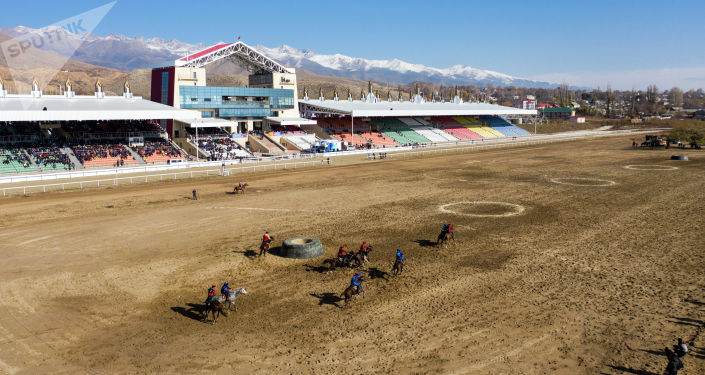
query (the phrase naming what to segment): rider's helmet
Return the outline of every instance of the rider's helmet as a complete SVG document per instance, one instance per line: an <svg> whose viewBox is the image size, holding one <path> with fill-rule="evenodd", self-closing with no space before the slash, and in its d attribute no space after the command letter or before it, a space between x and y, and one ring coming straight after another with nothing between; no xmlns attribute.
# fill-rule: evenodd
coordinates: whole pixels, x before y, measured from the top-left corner
<svg viewBox="0 0 705 375"><path fill-rule="evenodd" d="M215 283L214 285L213 283L212 287L216 287Z"/></svg>
<svg viewBox="0 0 705 375"><path fill-rule="evenodd" d="M228 282L224 282L224 285L228 285Z"/></svg>
<svg viewBox="0 0 705 375"><path fill-rule="evenodd" d="M359 272L355 272L355 275L359 275Z"/></svg>

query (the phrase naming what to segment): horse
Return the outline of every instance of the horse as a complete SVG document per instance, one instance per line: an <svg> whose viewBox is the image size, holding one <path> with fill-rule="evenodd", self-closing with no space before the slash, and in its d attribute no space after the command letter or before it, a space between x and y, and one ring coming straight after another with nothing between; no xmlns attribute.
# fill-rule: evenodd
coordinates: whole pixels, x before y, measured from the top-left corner
<svg viewBox="0 0 705 375"><path fill-rule="evenodd" d="M362 292L363 299L365 297L365 293L363 289L361 283L361 285L356 291L353 285L348 286L341 294L340 297L344 297L345 301L345 306L347 306L349 301L354 295L358 295ZM361 281L363 281L362 278Z"/></svg>
<svg viewBox="0 0 705 375"><path fill-rule="evenodd" d="M240 192L245 193L246 188L248 185L249 184L245 183L241 186L237 185L234 187L234 193L237 194Z"/></svg>
<svg viewBox="0 0 705 375"><path fill-rule="evenodd" d="M217 320L217 317L221 314L227 317L227 313L224 310L224 304L220 302L218 301L220 300L215 300L211 302L210 307L207 306L205 312L206 310L205 318L204 316L203 321L205 321L208 319L209 313L213 313L213 319L211 323L215 324Z"/></svg>
<svg viewBox="0 0 705 375"><path fill-rule="evenodd" d="M239 310L238 309L236 304L236 300L239 295L241 294L245 295L249 293L242 287L239 288L232 291L226 301L225 295L221 295L217 297L219 303L223 305L228 304L228 311L231 311L233 306L235 306L235 311Z"/></svg>
<svg viewBox="0 0 705 375"><path fill-rule="evenodd" d="M262 241L261 245L260 246L260 251L259 256L266 256L266 255L270 249L270 244L271 240L274 240L274 237L270 237L270 242L268 242Z"/></svg>
<svg viewBox="0 0 705 375"><path fill-rule="evenodd" d="M360 251L354 254L353 255L353 259L356 263L357 268L358 267L369 263L369 254L373 249L373 248L370 244L366 249L365 251Z"/></svg>
<svg viewBox="0 0 705 375"><path fill-rule="evenodd" d="M398 259L396 259L392 269L393 275L395 276L402 273L403 271L404 263L402 260Z"/></svg>
<svg viewBox="0 0 705 375"><path fill-rule="evenodd" d="M451 234L451 233L446 231L447 232L442 232L438 235L437 239L436 246L449 244L451 241L455 241L454 240Z"/></svg>
<svg viewBox="0 0 705 375"><path fill-rule="evenodd" d="M339 260L339 257L325 259L323 262L324 265L328 263L329 269L329 270L333 270L337 267L345 267L352 268L352 259L355 257L351 254L347 254L342 257L342 260Z"/></svg>

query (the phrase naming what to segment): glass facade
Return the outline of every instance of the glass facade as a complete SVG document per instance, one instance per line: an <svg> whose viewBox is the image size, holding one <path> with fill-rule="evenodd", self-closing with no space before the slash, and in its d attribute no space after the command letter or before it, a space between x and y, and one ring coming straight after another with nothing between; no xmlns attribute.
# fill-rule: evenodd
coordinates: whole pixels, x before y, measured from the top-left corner
<svg viewBox="0 0 705 375"><path fill-rule="evenodd" d="M179 86L180 98L180 107L186 109L215 109L218 117L260 117L271 116L273 110L294 108L294 90L286 89L229 87L189 86Z"/></svg>
<svg viewBox="0 0 705 375"><path fill-rule="evenodd" d="M161 83L161 93L160 91L161 97L161 103L164 104L168 104L168 98L169 76L169 72L165 71L166 72L162 72Z"/></svg>

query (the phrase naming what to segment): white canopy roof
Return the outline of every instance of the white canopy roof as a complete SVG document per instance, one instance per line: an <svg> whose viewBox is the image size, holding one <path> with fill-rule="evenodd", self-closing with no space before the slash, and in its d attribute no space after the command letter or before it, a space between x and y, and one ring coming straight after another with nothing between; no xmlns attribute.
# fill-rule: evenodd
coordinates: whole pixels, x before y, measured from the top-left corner
<svg viewBox="0 0 705 375"><path fill-rule="evenodd" d="M27 95L9 95L0 98L0 122L19 121L80 121L103 120L132 120L191 119L200 118L200 112L180 109L143 99L139 97L126 98L121 96L106 96L102 98L91 96L77 96L70 98L58 95L44 95L40 97L34 97Z"/></svg>
<svg viewBox="0 0 705 375"><path fill-rule="evenodd" d="M448 102L444 103L436 102L428 102L420 103L404 101L382 101L374 103L357 100L353 101L343 100L299 100L302 113L317 113L351 115L355 117L380 117L447 116L514 115L537 115L537 110L527 110L484 103L458 103Z"/></svg>
<svg viewBox="0 0 705 375"><path fill-rule="evenodd" d="M265 117L269 122L279 124L283 126L290 125L294 125L296 126L309 124L314 125L318 123L314 120L307 119L296 117Z"/></svg>
<svg viewBox="0 0 705 375"><path fill-rule="evenodd" d="M237 126L237 123L229 120L218 118L196 118L198 119L182 120L180 119L176 121L185 123L189 125L193 128L205 128L226 127Z"/></svg>

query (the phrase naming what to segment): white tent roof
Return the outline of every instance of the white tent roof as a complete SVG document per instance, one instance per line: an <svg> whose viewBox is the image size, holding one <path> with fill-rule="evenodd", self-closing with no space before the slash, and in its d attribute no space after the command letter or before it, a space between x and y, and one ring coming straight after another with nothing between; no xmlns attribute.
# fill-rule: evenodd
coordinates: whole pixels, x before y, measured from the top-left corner
<svg viewBox="0 0 705 375"><path fill-rule="evenodd" d="M395 101L390 102L384 101L373 103L357 100L353 101L341 100L337 101L331 100L299 100L302 113L325 113L347 115L351 115L355 117L381 117L446 116L514 115L537 115L537 110L527 110L484 103L455 103L451 102L441 103L426 102L420 103L405 101L401 102Z"/></svg>
<svg viewBox="0 0 705 375"><path fill-rule="evenodd" d="M143 99L139 97L125 98L121 96L107 96L103 98L99 98L92 96L76 96L72 98L56 95L45 95L37 98L27 95L10 95L0 98L0 122L17 121L78 121L101 120L130 120L191 119L200 118L200 112L180 109Z"/></svg>
<svg viewBox="0 0 705 375"><path fill-rule="evenodd" d="M311 124L315 125L318 123L314 120L307 119L296 117L266 117L266 120L273 123L279 124L283 126L290 125L295 125L295 126Z"/></svg>
<svg viewBox="0 0 705 375"><path fill-rule="evenodd" d="M217 127L236 126L238 123L224 119L216 118L196 118L198 119L182 120L180 119L176 121L185 123L189 125L193 128L212 128Z"/></svg>

